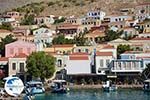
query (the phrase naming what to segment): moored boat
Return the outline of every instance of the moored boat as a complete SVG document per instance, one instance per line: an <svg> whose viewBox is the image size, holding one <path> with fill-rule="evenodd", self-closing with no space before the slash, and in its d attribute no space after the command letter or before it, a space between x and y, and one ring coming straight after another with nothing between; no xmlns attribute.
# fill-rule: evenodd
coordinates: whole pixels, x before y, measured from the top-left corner
<svg viewBox="0 0 150 100"><path fill-rule="evenodd" d="M66 83L66 81L64 80L54 80L52 85L51 86L52 91L50 92L55 93L66 93L70 90L68 88L64 87L64 83Z"/></svg>
<svg viewBox="0 0 150 100"><path fill-rule="evenodd" d="M102 87L103 90L108 92L111 91L116 91L117 89L116 85L113 84L109 81L107 81L105 85L104 83Z"/></svg>
<svg viewBox="0 0 150 100"><path fill-rule="evenodd" d="M150 79L148 79L144 81L143 91L144 90L145 91L149 91L150 93Z"/></svg>
<svg viewBox="0 0 150 100"><path fill-rule="evenodd" d="M29 81L31 82L27 82L26 87L25 91L26 89L26 94L31 94L29 95L36 94L40 94L45 92L45 90L43 86L43 83L39 81Z"/></svg>

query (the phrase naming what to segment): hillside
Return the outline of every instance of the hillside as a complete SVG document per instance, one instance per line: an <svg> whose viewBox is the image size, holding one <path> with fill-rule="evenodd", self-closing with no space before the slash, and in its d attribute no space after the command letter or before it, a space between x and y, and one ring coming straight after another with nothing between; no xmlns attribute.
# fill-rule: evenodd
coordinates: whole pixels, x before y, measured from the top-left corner
<svg viewBox="0 0 150 100"><path fill-rule="evenodd" d="M0 12L5 12L3 11L9 10L15 8L24 6L23 8L24 9L30 9L29 6L25 6L25 5L35 2L42 2L40 3L39 3L43 8L42 12L40 12L40 15L49 15L49 14L66 16L71 15L75 15L77 16L82 15L89 10L95 7L99 7L100 8L108 13L116 13L120 8L129 7L133 7L138 3L146 2L150 0L0 0ZM31 7L32 8L33 4Z"/></svg>

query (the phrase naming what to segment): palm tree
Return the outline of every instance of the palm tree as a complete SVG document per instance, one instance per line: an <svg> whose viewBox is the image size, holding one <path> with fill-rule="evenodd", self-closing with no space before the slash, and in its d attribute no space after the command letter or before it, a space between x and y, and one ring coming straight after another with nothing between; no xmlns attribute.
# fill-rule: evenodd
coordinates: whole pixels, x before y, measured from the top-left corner
<svg viewBox="0 0 150 100"><path fill-rule="evenodd" d="M150 79L150 63L148 64L147 65L147 66L142 73L142 77L145 79Z"/></svg>

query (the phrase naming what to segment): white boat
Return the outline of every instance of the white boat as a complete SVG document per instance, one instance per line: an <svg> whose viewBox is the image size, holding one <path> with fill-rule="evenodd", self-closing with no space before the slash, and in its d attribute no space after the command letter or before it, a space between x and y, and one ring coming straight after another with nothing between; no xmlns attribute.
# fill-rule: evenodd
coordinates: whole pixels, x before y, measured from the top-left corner
<svg viewBox="0 0 150 100"><path fill-rule="evenodd" d="M150 79L148 79L144 81L144 86L143 87L144 91L149 91L150 93Z"/></svg>
<svg viewBox="0 0 150 100"><path fill-rule="evenodd" d="M104 83L102 87L103 90L108 92L111 91L116 91L117 89L116 85L113 84L109 81L107 81L105 85Z"/></svg>
<svg viewBox="0 0 150 100"><path fill-rule="evenodd" d="M43 86L43 83L39 81L29 81L31 82L27 82L26 87L25 91L26 89L26 94L32 95L33 94L40 94L45 92L45 90Z"/></svg>

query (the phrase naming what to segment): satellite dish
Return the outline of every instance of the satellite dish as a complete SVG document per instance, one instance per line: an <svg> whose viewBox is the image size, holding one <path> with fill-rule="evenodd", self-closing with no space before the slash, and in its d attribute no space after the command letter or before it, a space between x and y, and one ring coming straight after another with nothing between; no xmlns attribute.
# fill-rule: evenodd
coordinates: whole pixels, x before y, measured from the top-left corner
<svg viewBox="0 0 150 100"><path fill-rule="evenodd" d="M21 79L17 77L8 77L3 79L6 80L4 88L7 93L11 96L15 96L15 97L20 95L24 89L24 85Z"/></svg>

